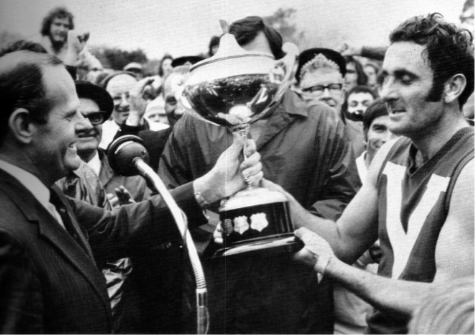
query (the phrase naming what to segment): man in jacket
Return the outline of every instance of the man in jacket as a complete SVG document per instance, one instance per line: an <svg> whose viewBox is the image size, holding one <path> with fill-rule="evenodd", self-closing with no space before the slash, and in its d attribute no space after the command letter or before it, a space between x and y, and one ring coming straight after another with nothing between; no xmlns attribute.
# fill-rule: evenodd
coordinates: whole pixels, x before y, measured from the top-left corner
<svg viewBox="0 0 475 335"><path fill-rule="evenodd" d="M158 196L137 204L125 205L111 212L64 196L52 185L71 170L79 167L80 160L75 150L79 131L90 126L78 111L79 103L73 81L60 60L54 56L18 50L0 58L0 99L3 103L0 118L0 290L0 332L5 333L71 333L111 333L111 313L104 280L96 265L96 260L126 256L138 246L145 248L161 243L177 232L169 211ZM197 199L211 202L230 194L245 186L244 176L255 180L262 177L257 153L239 166L236 162L243 145L237 142L210 173L174 191L173 195L178 204L191 218L202 215Z"/></svg>
<svg viewBox="0 0 475 335"><path fill-rule="evenodd" d="M354 195L360 185L352 151L345 133L344 125L328 106L321 104L308 106L293 92L289 90L269 117L252 124L250 132L262 156L263 170L267 179L287 188L303 206L319 217L338 218ZM266 257L257 255L246 259L226 260L226 264L217 260L204 265L215 294L210 296L211 331L219 333L333 333L333 321L332 291L328 283L322 282L316 292L317 278L287 257ZM159 173L171 189L184 184L210 170L218 157L231 143L232 133L227 129L200 120L186 112L174 129L164 150L159 167ZM246 50L264 52L278 58L282 57L282 40L277 32L264 24L260 17L248 17L230 24L230 33L234 35L238 43Z"/></svg>

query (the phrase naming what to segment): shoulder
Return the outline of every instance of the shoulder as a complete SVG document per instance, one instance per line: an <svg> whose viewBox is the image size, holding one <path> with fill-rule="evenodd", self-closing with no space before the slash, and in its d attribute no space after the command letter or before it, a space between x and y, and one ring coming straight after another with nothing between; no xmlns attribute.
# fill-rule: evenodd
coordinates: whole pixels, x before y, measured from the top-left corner
<svg viewBox="0 0 475 335"><path fill-rule="evenodd" d="M474 162L472 158L463 168L458 176L453 190L448 214L439 236L436 249L436 257L437 271L436 280L441 281L470 275L473 276L474 266L474 206Z"/></svg>

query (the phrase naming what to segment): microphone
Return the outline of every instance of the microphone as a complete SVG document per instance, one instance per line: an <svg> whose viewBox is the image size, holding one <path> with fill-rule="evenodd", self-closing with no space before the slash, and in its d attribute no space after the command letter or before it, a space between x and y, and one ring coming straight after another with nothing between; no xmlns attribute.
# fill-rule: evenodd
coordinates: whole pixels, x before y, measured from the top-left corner
<svg viewBox="0 0 475 335"><path fill-rule="evenodd" d="M197 324L197 334L207 334L209 327L209 317L207 307L207 291L204 273L196 248L187 227L187 217L178 206L163 182L148 164L149 160L149 155L143 144L142 139L134 135L125 135L118 138L111 143L108 149L108 158L111 168L117 173L124 176L133 176L139 174L145 178L162 197L171 212L187 248L189 256L195 276L196 284Z"/></svg>

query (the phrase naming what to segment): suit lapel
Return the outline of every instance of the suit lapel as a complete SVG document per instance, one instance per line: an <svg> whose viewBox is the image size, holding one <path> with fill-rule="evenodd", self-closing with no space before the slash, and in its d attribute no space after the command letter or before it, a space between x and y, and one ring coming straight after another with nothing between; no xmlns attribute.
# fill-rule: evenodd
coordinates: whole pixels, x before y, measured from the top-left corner
<svg viewBox="0 0 475 335"><path fill-rule="evenodd" d="M65 202L66 208L75 228L82 241L88 247L84 250L43 206L37 200L27 189L12 176L0 169L0 182L5 193L9 195L11 199L31 224L37 224L39 229L40 236L46 240L70 263L82 274L91 285L100 297L106 308L110 309L105 280L96 266L88 243L72 213L71 207Z"/></svg>

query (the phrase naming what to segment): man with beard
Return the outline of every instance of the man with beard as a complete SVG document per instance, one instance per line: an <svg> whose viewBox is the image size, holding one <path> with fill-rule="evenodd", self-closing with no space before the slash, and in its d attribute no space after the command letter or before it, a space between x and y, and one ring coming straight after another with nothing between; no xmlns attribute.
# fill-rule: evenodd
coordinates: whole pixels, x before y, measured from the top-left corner
<svg viewBox="0 0 475 335"><path fill-rule="evenodd" d="M58 7L51 10L43 20L41 31L42 38L41 43L48 53L56 56L62 60L66 57L68 46L67 42L68 38L68 31L74 29L73 14L63 7Z"/></svg>

